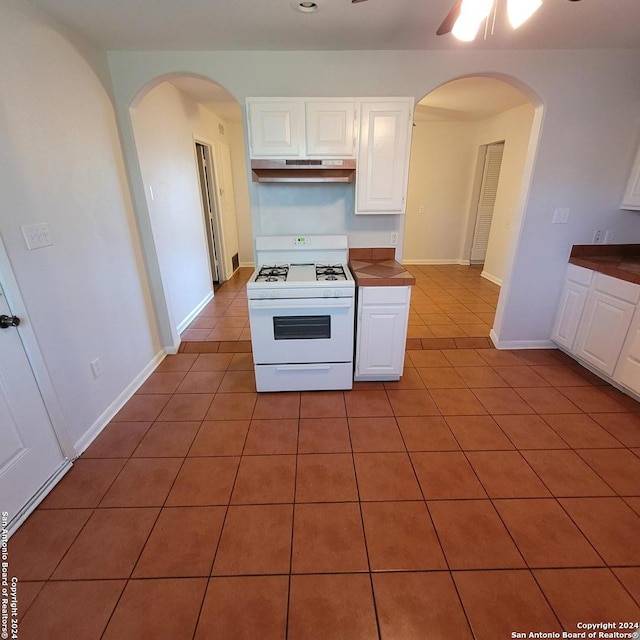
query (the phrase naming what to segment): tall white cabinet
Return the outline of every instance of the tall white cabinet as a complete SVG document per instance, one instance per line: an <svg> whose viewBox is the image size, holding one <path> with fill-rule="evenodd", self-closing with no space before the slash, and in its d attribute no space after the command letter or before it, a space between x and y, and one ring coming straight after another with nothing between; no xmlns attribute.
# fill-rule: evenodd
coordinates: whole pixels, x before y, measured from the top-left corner
<svg viewBox="0 0 640 640"><path fill-rule="evenodd" d="M358 288L358 306L356 340L356 359L354 380L358 381L375 380L398 380L403 373L410 299L411 286L365 286Z"/></svg>
<svg viewBox="0 0 640 640"><path fill-rule="evenodd" d="M413 106L413 99L397 99L389 101L363 100L361 104L361 121L356 184L356 198L355 213L358 214L405 213L411 135Z"/></svg>

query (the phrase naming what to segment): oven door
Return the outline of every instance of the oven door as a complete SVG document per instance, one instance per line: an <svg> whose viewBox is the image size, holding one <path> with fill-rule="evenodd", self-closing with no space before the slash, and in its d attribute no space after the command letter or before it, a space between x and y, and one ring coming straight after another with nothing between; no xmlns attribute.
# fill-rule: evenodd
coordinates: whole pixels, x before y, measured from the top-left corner
<svg viewBox="0 0 640 640"><path fill-rule="evenodd" d="M291 299L249 300L249 313L254 363L261 364L319 363L352 362L353 357L354 309L354 298L312 299Z"/></svg>

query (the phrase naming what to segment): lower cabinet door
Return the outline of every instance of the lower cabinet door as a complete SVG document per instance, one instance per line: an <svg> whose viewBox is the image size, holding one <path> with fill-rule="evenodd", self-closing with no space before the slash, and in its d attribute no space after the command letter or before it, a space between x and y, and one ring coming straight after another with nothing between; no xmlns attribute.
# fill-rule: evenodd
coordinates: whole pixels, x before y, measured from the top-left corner
<svg viewBox="0 0 640 640"><path fill-rule="evenodd" d="M640 394L640 310L636 310L628 335L619 358L618 363L613 376L614 380L630 390Z"/></svg>
<svg viewBox="0 0 640 640"><path fill-rule="evenodd" d="M598 291L592 291L588 299L578 333L574 350L576 356L588 362L607 375L612 375L618 361L635 309L635 305Z"/></svg>
<svg viewBox="0 0 640 640"><path fill-rule="evenodd" d="M404 362L408 313L407 305L387 305L373 306L363 305L360 318L356 374L356 378L363 376L398 377L402 374Z"/></svg>
<svg viewBox="0 0 640 640"><path fill-rule="evenodd" d="M588 290L588 286L568 281L567 281L560 300L555 324L553 330L552 339L558 344L571 351L573 347L578 328L586 302Z"/></svg>

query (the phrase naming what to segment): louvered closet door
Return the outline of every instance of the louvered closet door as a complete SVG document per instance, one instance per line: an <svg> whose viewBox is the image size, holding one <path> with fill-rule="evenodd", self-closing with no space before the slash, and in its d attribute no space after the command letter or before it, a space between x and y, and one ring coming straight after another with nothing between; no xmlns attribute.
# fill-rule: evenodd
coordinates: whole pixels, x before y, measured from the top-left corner
<svg viewBox="0 0 640 640"><path fill-rule="evenodd" d="M481 262L485 261L497 192L504 147L504 142L487 146L484 164L481 188L479 196L473 242L470 259L475 262Z"/></svg>

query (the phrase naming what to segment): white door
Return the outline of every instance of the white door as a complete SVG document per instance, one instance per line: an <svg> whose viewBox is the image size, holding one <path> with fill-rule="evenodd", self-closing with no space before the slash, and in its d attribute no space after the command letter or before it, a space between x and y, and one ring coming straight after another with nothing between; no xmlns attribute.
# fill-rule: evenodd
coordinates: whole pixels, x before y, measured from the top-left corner
<svg viewBox="0 0 640 640"><path fill-rule="evenodd" d="M210 148L202 143L195 142L196 150L200 191L203 209L205 231L207 242L212 282L217 283L224 281L222 271L219 264L215 214L215 200L212 191L211 179L210 154Z"/></svg>
<svg viewBox="0 0 640 640"><path fill-rule="evenodd" d="M220 206L223 231L224 252L225 260L225 270L228 279L234 273L237 262L233 257L238 255L239 249L235 203L235 196L232 171L230 146L223 142L216 142L218 161L215 166L216 172L216 179L219 195L218 201Z"/></svg>
<svg viewBox="0 0 640 640"><path fill-rule="evenodd" d="M49 480L65 463L65 458L59 445L17 329L17 327L0 328L0 509L8 513L10 523L16 516ZM6 298L0 288L0 316L12 316Z"/></svg>
<svg viewBox="0 0 640 640"><path fill-rule="evenodd" d="M477 205L477 212L470 259L473 262L483 262L485 261L497 192L504 147L504 143L487 145L484 163L481 188Z"/></svg>

